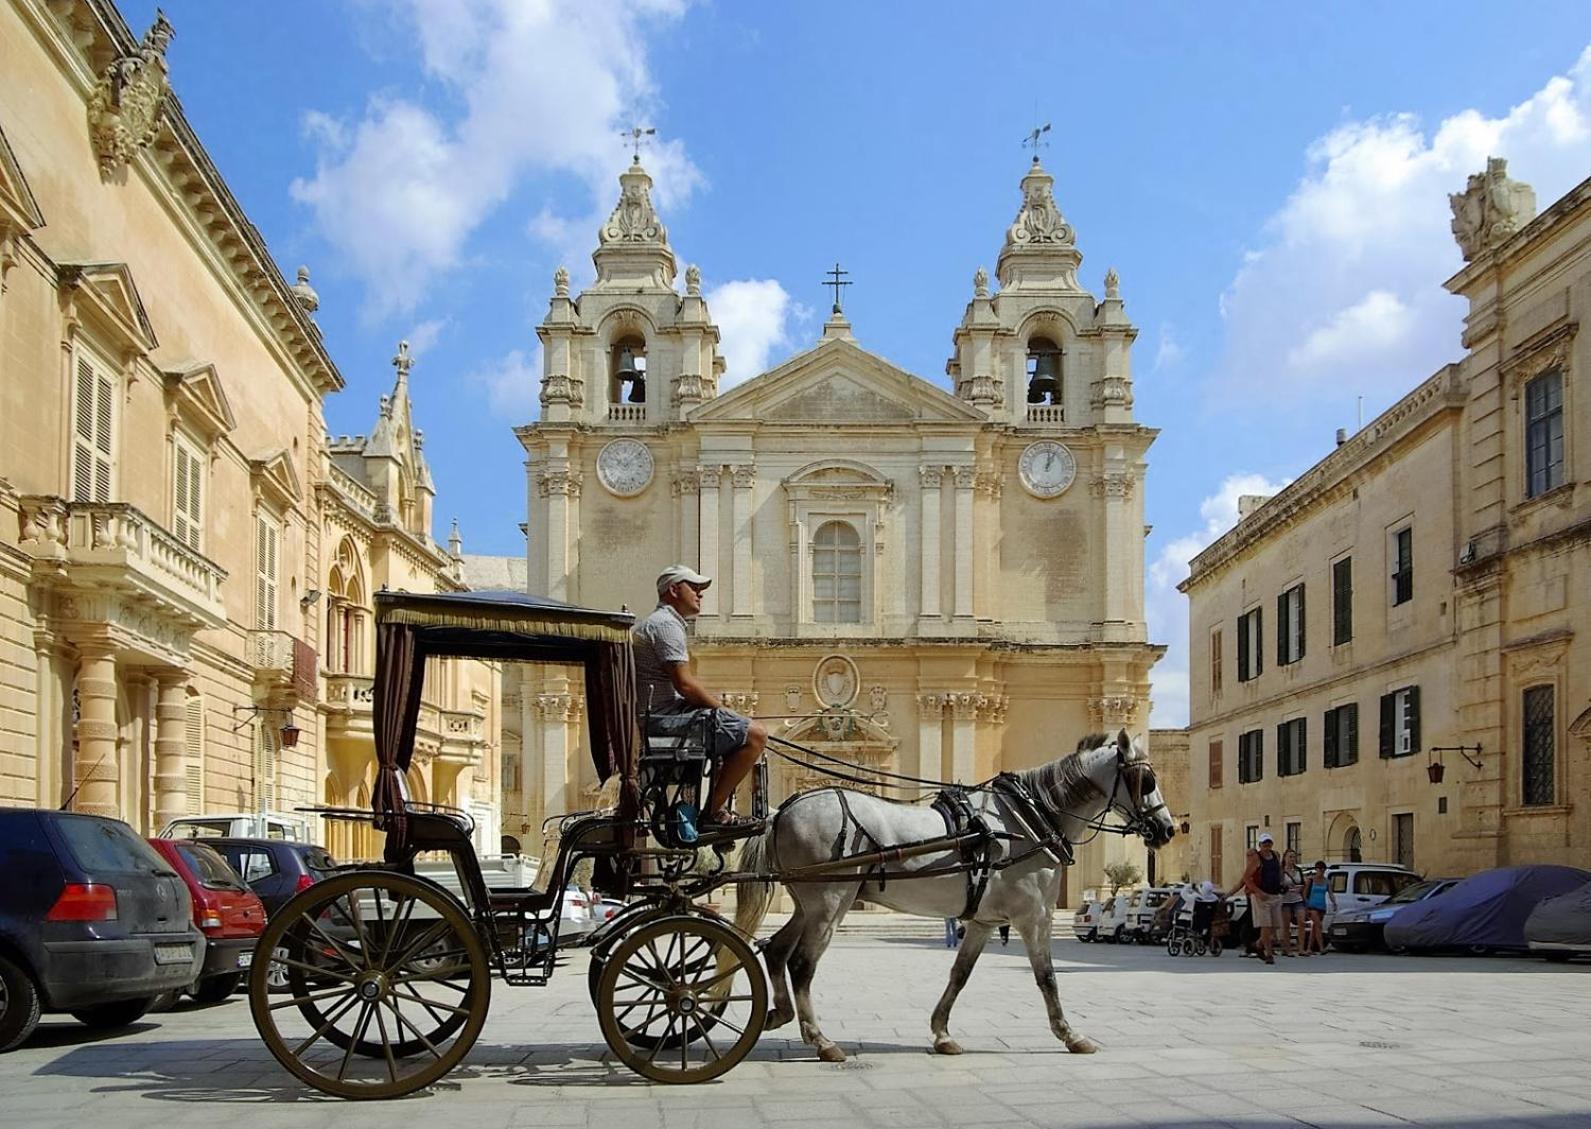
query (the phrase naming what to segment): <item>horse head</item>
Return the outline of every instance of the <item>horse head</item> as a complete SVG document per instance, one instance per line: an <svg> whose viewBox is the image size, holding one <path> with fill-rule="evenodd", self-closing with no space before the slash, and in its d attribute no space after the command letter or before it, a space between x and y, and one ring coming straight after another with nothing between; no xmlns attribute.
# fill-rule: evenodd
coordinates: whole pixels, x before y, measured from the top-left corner
<svg viewBox="0 0 1591 1129"><path fill-rule="evenodd" d="M1159 787L1150 759L1140 739L1131 737L1123 728L1114 740L1116 781L1110 793L1110 806L1124 818L1129 828L1139 834L1152 849L1164 846L1175 836L1176 826Z"/></svg>

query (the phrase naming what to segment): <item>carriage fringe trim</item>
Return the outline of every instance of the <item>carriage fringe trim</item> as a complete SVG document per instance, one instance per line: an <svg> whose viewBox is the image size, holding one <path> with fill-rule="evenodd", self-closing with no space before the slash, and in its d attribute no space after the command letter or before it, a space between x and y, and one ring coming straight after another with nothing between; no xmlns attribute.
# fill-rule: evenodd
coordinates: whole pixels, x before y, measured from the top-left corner
<svg viewBox="0 0 1591 1129"><path fill-rule="evenodd" d="M618 644L629 643L629 628L539 616L463 615L458 610L432 611L411 607L391 609L380 617L383 622L419 627L449 627L515 634L537 634L557 637Z"/></svg>

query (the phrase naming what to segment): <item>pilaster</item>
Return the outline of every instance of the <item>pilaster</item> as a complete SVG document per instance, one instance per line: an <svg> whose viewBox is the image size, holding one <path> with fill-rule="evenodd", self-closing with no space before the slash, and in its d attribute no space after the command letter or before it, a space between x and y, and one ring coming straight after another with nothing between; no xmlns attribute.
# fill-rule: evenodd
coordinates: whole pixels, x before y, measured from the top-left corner
<svg viewBox="0 0 1591 1129"><path fill-rule="evenodd" d="M753 616L752 587L753 511L756 470L755 465L736 465L732 469L733 495L733 535L732 613L736 618Z"/></svg>
<svg viewBox="0 0 1591 1129"><path fill-rule="evenodd" d="M701 618L712 619L718 617L719 569L720 561L719 528L720 501L719 494L722 471L720 466L702 466L698 468L700 484L700 549L698 570L716 581L702 595Z"/></svg>
<svg viewBox="0 0 1591 1129"><path fill-rule="evenodd" d="M186 691L189 675L186 670L160 670L153 676L157 689L156 713L154 795L154 816L155 830L162 829L172 820L189 813L187 809L187 775L185 734L186 718Z"/></svg>
<svg viewBox="0 0 1591 1129"><path fill-rule="evenodd" d="M78 745L73 767L73 784L77 791L71 810L102 816L120 817L119 792L118 734L116 719L117 686L114 648L107 644L79 644L79 666L76 683L78 695L79 718L77 727Z"/></svg>
<svg viewBox="0 0 1591 1129"><path fill-rule="evenodd" d="M921 518L920 617L926 620L937 620L941 618L940 597L941 588L940 565L942 538L940 520L943 468L938 466L920 466L919 473L921 484Z"/></svg>
<svg viewBox="0 0 1591 1129"><path fill-rule="evenodd" d="M976 557L976 540L974 526L974 492L976 484L976 469L969 464L953 467L955 483L954 587L954 617L959 620L969 620L973 618L974 564Z"/></svg>

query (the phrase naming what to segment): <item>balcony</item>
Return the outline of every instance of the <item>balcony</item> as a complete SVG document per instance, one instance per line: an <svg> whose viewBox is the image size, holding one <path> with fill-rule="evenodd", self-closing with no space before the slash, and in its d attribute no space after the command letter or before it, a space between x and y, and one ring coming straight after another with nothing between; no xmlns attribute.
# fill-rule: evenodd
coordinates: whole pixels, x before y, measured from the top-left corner
<svg viewBox="0 0 1591 1129"><path fill-rule="evenodd" d="M52 496L31 496L19 498L20 546L32 556L33 582L57 594L59 618L105 622L124 645L162 661L185 658L194 631L221 627L228 621L221 592L226 572L131 505L123 503L79 503Z"/></svg>
<svg viewBox="0 0 1591 1129"><path fill-rule="evenodd" d="M1026 410L1026 419L1028 423L1058 425L1065 424L1064 405L1029 405Z"/></svg>
<svg viewBox="0 0 1591 1129"><path fill-rule="evenodd" d="M606 418L608 422L623 423L644 423L646 419L646 404L610 404L607 410Z"/></svg>
<svg viewBox="0 0 1591 1129"><path fill-rule="evenodd" d="M461 766L472 767L481 762L485 746L485 717L479 711L446 709L428 700L422 700L416 723L416 749L423 753L431 752L441 760ZM370 675L328 674L325 680L325 710L329 739L373 740L373 679Z"/></svg>
<svg viewBox="0 0 1591 1129"><path fill-rule="evenodd" d="M373 740L373 680L372 676L341 673L327 673L325 680L325 696L323 705L327 720L327 733L329 738L351 740L362 739Z"/></svg>
<svg viewBox="0 0 1591 1129"><path fill-rule="evenodd" d="M262 629L248 632L248 661L254 672L255 688L267 694L289 694L295 697L297 703L314 703L317 696L317 654L307 643L283 631Z"/></svg>

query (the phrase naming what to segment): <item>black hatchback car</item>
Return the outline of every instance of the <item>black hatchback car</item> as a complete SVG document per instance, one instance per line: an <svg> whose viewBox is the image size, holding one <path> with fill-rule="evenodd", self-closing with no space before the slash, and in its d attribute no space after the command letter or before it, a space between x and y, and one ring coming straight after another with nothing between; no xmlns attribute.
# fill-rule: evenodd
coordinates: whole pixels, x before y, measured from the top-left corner
<svg viewBox="0 0 1591 1129"><path fill-rule="evenodd" d="M113 1028L135 1023L165 991L187 986L195 978L199 936L193 928L190 894L182 878L145 842L120 820L52 810L0 808L0 971L0 1051L10 1050L29 1037L42 1012L68 1012L90 1027Z"/></svg>
<svg viewBox="0 0 1591 1129"><path fill-rule="evenodd" d="M202 842L222 855L231 868L239 874L261 900L268 915L273 915L295 895L331 873L336 867L334 860L323 848L312 844L286 840L259 838L204 838Z"/></svg>

